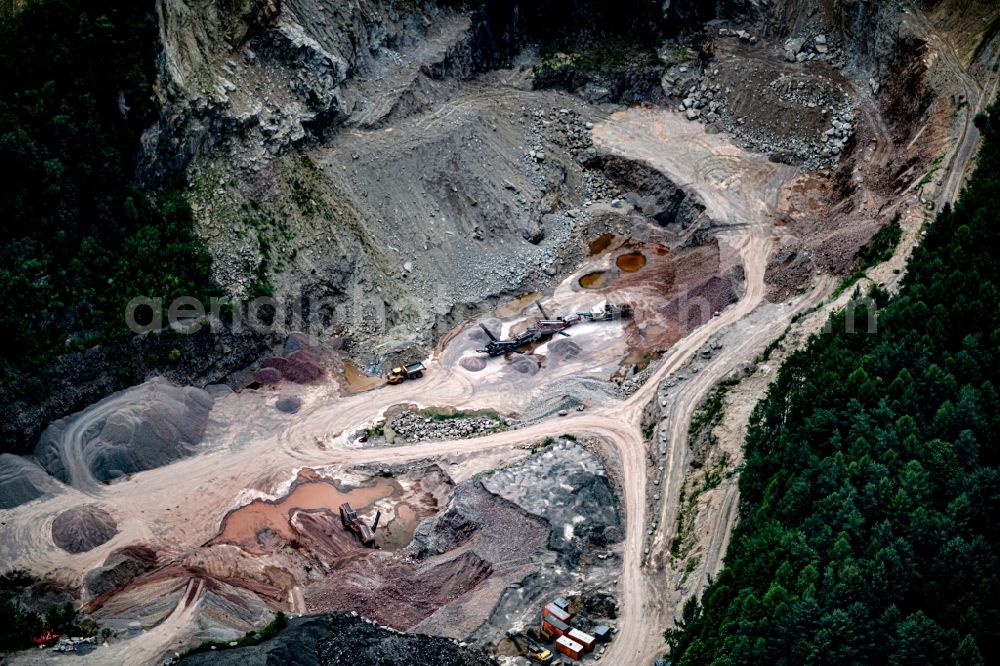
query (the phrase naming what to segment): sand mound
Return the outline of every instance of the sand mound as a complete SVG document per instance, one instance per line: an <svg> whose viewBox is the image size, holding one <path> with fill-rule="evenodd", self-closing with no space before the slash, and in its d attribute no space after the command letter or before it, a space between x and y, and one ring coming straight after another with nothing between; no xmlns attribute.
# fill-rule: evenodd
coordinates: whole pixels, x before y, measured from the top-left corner
<svg viewBox="0 0 1000 666"><path fill-rule="evenodd" d="M477 356L463 358L459 363L459 365L466 370L473 372L478 372L486 368L487 363L486 359Z"/></svg>
<svg viewBox="0 0 1000 666"><path fill-rule="evenodd" d="M110 480L128 474L161 466L194 453L204 434L213 400L207 391L192 387L178 387L160 377L143 384L115 394L77 414L54 422L43 433L34 453L40 464L54 476L67 483L79 484L88 481L84 477L88 470L96 480Z"/></svg>
<svg viewBox="0 0 1000 666"><path fill-rule="evenodd" d="M54 544L70 553L79 553L88 551L110 540L117 532L117 525L113 518L104 510L94 505L87 505L70 509L58 515L54 520L52 526L52 537Z"/></svg>
<svg viewBox="0 0 1000 666"><path fill-rule="evenodd" d="M0 509L9 509L31 501L48 494L59 491L59 486L47 473L32 460L11 454L0 454Z"/></svg>
<svg viewBox="0 0 1000 666"><path fill-rule="evenodd" d="M277 399L275 407L282 412L292 414L298 412L302 404L302 400L296 396L281 396Z"/></svg>

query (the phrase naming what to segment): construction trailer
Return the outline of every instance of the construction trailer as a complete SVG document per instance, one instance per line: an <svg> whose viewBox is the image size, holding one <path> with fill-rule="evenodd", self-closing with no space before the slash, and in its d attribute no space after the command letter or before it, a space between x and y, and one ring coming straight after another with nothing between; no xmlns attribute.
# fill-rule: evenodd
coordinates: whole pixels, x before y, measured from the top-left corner
<svg viewBox="0 0 1000 666"><path fill-rule="evenodd" d="M543 610L543 617L554 617L566 623L570 622L572 618L572 614L556 605L553 603L548 603Z"/></svg>
<svg viewBox="0 0 1000 666"><path fill-rule="evenodd" d="M597 642L602 643L608 642L611 638L611 628L607 625L599 625L593 628L592 632Z"/></svg>
<svg viewBox="0 0 1000 666"><path fill-rule="evenodd" d="M541 624L540 633L544 638L549 639L561 637L571 629L568 624L552 616L548 616L543 619Z"/></svg>
<svg viewBox="0 0 1000 666"><path fill-rule="evenodd" d="M377 528L380 518L381 512L377 510L375 518L371 526L369 526L358 517L355 511L347 501L340 505L339 510L340 516L344 529L352 531L363 545L370 548L375 547L375 541L374 532Z"/></svg>
<svg viewBox="0 0 1000 666"><path fill-rule="evenodd" d="M566 634L566 637L582 645L587 652L592 651L594 648L596 642L596 638L576 628L571 628Z"/></svg>
<svg viewBox="0 0 1000 666"><path fill-rule="evenodd" d="M575 660L581 659L584 651L584 646L570 638L566 636L561 636L556 640L555 645L556 650L566 655Z"/></svg>

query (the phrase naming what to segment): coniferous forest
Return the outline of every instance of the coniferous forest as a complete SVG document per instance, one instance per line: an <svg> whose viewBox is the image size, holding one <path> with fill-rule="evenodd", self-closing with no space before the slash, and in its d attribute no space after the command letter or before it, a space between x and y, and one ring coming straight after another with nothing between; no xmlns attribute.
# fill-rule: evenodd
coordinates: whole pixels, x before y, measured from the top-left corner
<svg viewBox="0 0 1000 666"><path fill-rule="evenodd" d="M741 510L722 572L699 599L689 601L676 628L666 633L674 666L853 664L951 664L967 666L992 662L1000 652L1000 426L1000 271L998 261L1000 198L1000 104L975 119L983 137L977 169L954 208L942 210L913 254L901 292L890 301L883 292L874 294L879 305L877 333L846 333L843 313L834 319L831 333L821 333L784 365L766 398L756 407L745 444L745 464L740 476Z"/></svg>
<svg viewBox="0 0 1000 666"><path fill-rule="evenodd" d="M192 217L186 199L169 186L153 195L137 186L137 175L141 132L155 121L160 110L153 91L159 43L154 3L119 0L47 0L28 3L11 17L0 20L0 166L6 182L0 191L3 237L0 241L0 290L5 308L0 316L0 336L5 342L0 359L0 377L8 362L22 368L38 367L54 355L129 336L123 317L125 305L133 296L202 295L210 290L210 256L192 233Z"/></svg>

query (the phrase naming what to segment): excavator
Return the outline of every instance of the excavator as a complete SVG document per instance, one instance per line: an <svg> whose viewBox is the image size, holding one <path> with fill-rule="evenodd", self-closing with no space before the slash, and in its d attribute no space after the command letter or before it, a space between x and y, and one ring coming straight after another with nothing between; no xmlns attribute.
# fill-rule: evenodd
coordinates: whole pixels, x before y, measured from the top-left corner
<svg viewBox="0 0 1000 666"><path fill-rule="evenodd" d="M539 644L523 633L511 633L510 637L517 647L521 655L526 657L534 663L549 665L554 665L558 663L552 651Z"/></svg>
<svg viewBox="0 0 1000 666"><path fill-rule="evenodd" d="M359 540L365 547L372 548L375 546L375 541L374 532L377 528L380 518L381 512L377 511L373 524L370 527L357 516L356 512L348 502L343 502L339 508L340 516L343 527L355 533Z"/></svg>

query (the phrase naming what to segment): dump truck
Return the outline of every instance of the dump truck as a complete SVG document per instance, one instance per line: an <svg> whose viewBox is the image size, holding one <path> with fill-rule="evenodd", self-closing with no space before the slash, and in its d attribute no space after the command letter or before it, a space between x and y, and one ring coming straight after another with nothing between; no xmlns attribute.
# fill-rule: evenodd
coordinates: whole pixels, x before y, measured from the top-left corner
<svg viewBox="0 0 1000 666"><path fill-rule="evenodd" d="M423 376L423 373L426 369L423 363L418 362L403 366L394 367L386 378L388 384L398 384L407 379L417 379Z"/></svg>
<svg viewBox="0 0 1000 666"><path fill-rule="evenodd" d="M553 664L555 656L552 651L539 644L523 633L511 633L510 637L517 647L521 655L526 656L530 661L540 664Z"/></svg>
<svg viewBox="0 0 1000 666"><path fill-rule="evenodd" d="M339 506L340 517L344 528L353 532L365 547L372 548L375 546L375 541L374 532L377 528L380 518L381 512L377 511L373 523L370 527L358 517L355 511L348 502L344 502Z"/></svg>

